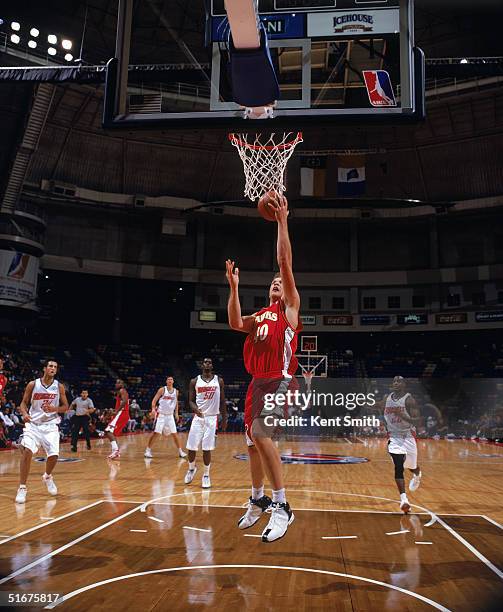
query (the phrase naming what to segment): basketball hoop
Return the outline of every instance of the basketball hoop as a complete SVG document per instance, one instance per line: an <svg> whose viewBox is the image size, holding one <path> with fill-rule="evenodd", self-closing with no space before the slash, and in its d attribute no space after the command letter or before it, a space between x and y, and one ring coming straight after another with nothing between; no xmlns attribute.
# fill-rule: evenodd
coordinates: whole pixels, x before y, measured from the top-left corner
<svg viewBox="0 0 503 612"><path fill-rule="evenodd" d="M233 133L229 134L229 139L238 152L244 167L245 181L244 195L252 201L257 200L270 190L274 190L281 194L286 190L284 182L284 175L288 161L293 153L297 144L303 141L302 132L294 133L290 132L280 135L272 134L263 138L264 142L261 141L262 134L255 134L253 142L248 141L248 134L241 134ZM280 138L279 142L275 142Z"/></svg>

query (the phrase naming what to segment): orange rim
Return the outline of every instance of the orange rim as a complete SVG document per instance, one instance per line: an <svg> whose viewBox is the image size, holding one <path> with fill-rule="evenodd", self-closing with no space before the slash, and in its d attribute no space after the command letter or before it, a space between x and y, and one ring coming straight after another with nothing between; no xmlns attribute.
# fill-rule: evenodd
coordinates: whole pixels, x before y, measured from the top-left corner
<svg viewBox="0 0 503 612"><path fill-rule="evenodd" d="M234 144L242 147L251 149L256 150L274 150L285 149L293 147L300 141L302 140L302 132L298 132L296 137L291 141L277 145L260 145L250 144L245 141L241 140L235 133L229 133L228 136L229 140Z"/></svg>

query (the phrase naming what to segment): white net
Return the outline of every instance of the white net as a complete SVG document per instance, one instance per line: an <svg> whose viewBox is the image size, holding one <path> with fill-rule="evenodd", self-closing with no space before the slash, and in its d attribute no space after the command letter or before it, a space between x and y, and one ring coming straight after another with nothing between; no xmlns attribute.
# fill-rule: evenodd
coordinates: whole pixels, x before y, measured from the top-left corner
<svg viewBox="0 0 503 612"><path fill-rule="evenodd" d="M312 379L314 375L314 369L313 371L303 370L302 375L304 379L306 387L306 389L308 392L312 389L311 388Z"/></svg>
<svg viewBox="0 0 503 612"><path fill-rule="evenodd" d="M244 195L253 201L257 200L270 190L274 190L281 194L286 190L284 182L284 175L288 161L293 153L297 144L303 141L302 134L289 132L281 135L273 133L262 137L262 133L253 135L233 133L228 135L232 145L236 147L243 164L245 177L245 184Z"/></svg>

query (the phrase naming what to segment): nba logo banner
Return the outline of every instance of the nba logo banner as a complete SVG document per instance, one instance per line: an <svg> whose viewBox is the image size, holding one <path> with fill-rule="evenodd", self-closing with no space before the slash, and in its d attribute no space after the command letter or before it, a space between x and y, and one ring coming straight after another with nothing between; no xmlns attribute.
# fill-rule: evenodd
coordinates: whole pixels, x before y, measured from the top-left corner
<svg viewBox="0 0 503 612"><path fill-rule="evenodd" d="M390 77L388 72L383 70L364 70L363 74L370 102L373 107L396 107L397 105Z"/></svg>

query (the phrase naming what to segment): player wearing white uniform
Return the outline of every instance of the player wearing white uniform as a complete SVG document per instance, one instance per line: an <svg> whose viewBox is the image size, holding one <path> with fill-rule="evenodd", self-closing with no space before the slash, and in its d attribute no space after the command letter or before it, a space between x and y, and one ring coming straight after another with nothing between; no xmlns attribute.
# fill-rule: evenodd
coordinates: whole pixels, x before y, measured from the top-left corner
<svg viewBox="0 0 503 612"><path fill-rule="evenodd" d="M153 457L151 449L153 442L158 434L168 436L172 435L172 438L178 450L178 454L180 458L184 458L188 455L181 449L181 444L178 437L176 425L179 420L178 390L174 388L174 378L168 375L165 387L160 387L152 400L152 417L156 419L154 431L148 441L144 455L147 459Z"/></svg>
<svg viewBox="0 0 503 612"><path fill-rule="evenodd" d="M202 480L202 488L211 488L210 474L211 452L215 447L217 422L219 413L223 416L221 426L224 432L227 426L227 416L224 389L224 382L222 378L214 374L211 358L204 358L202 364L202 370L200 375L190 381L189 392L189 400L190 406L194 413L188 437L187 444L189 467L185 477L185 484L191 483L197 470L195 460L197 451L201 445L203 452L204 472Z"/></svg>
<svg viewBox="0 0 503 612"><path fill-rule="evenodd" d="M19 503L25 503L27 491L26 484L32 461L32 456L37 453L41 446L44 450L47 457L45 473L42 478L46 485L49 493L53 495L57 495L57 488L53 480L52 472L57 462L59 453L59 431L58 424L61 420L58 413L66 412L69 408L64 386L55 379L58 367L57 361L47 360L44 365L42 377L28 383L24 392L23 398L19 408L25 424L21 443L20 482L15 501Z"/></svg>
<svg viewBox="0 0 503 612"><path fill-rule="evenodd" d="M392 392L383 398L384 410L384 417L389 437L388 446L388 451L394 463L396 484L400 494L400 508L404 513L408 513L411 507L405 491L404 468L407 468L414 474L409 484L409 491L415 491L420 486L421 472L417 462L417 446L413 431L414 423L419 420L417 416L417 405L411 394L406 392L406 387L404 378L400 376L395 376L392 385Z"/></svg>

